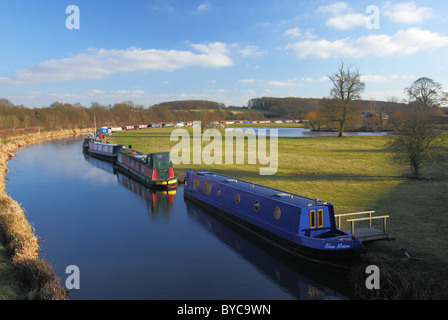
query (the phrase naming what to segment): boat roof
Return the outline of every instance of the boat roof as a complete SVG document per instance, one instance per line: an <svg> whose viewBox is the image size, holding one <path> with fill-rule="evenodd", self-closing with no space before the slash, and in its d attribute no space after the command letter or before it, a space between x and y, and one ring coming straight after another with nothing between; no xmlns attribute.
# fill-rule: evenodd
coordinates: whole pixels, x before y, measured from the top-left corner
<svg viewBox="0 0 448 320"><path fill-rule="evenodd" d="M119 144L107 142L103 141L95 140L92 142L95 144L100 144L110 146L122 146L125 150L126 146Z"/></svg>
<svg viewBox="0 0 448 320"><path fill-rule="evenodd" d="M130 149L124 148L118 152L121 153L126 153L134 157L140 157L138 156L147 157L147 155L142 153L142 152Z"/></svg>
<svg viewBox="0 0 448 320"><path fill-rule="evenodd" d="M222 184L228 184L235 188L250 192L273 199L287 203L293 205L303 207L309 207L319 205L333 205L324 201L307 197L292 193L290 193L280 190L234 178L223 175L205 170L198 171L196 174L200 176L205 176L207 179L218 182Z"/></svg>

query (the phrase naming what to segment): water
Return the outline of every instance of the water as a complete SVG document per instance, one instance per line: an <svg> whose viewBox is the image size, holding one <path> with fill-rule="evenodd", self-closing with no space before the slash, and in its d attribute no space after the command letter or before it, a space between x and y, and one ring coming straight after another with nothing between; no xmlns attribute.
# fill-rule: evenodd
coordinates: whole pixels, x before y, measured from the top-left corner
<svg viewBox="0 0 448 320"><path fill-rule="evenodd" d="M16 157L10 161L7 185L8 193L24 207L25 213L41 239L42 257L51 264L64 283L68 276L65 272L67 265L77 265L80 271L80 289L70 291L69 299L146 299L169 300L215 299L220 300L245 300L346 299L343 288L347 287L344 279L333 272L290 259L268 250L263 242L249 238L239 229L220 220L210 212L206 212L184 200L182 186L174 192L155 192L116 172L110 164L84 156L81 151L81 138L70 138L31 145L18 151Z"/></svg>
<svg viewBox="0 0 448 320"><path fill-rule="evenodd" d="M324 132L312 131L308 129L302 128L296 128L262 127L242 127L240 128L227 128L226 131L232 131L236 129L240 129L244 131L249 130L253 130L257 134L270 135L270 131L274 129L278 131L278 137L308 137L331 136L337 136L339 132ZM344 132L344 136L378 136L387 135L387 132Z"/></svg>

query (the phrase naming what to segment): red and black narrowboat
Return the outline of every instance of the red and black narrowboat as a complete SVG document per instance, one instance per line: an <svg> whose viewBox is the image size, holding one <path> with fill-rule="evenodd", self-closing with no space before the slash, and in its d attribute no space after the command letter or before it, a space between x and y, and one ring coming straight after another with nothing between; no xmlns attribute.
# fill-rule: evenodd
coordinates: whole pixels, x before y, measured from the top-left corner
<svg viewBox="0 0 448 320"><path fill-rule="evenodd" d="M172 163L169 152L165 152L148 154L144 154L138 151L127 149L123 149L118 152L116 164L118 169L127 174L141 183L147 186L152 187L173 188L177 188L177 179L174 174Z"/></svg>

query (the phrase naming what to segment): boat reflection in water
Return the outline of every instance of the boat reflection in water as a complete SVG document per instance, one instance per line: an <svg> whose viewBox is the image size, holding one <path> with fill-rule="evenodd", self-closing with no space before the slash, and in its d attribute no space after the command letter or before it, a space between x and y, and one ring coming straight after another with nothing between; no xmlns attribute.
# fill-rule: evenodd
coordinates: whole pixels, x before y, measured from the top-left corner
<svg viewBox="0 0 448 320"><path fill-rule="evenodd" d="M84 153L84 157L86 161L90 163L91 165L95 167L103 170L112 174L114 174L118 171L116 169L112 164L112 163L100 160L94 157L89 156L88 154Z"/></svg>
<svg viewBox="0 0 448 320"><path fill-rule="evenodd" d="M186 206L189 216L202 226L226 245L238 253L241 257L255 266L256 268L294 296L301 300L320 299L330 300L334 299L339 300L343 300L347 299L347 293L342 293L347 288L341 286L339 277L343 277L347 274L341 271L337 271L328 267L314 265L305 260L298 261L296 258L287 257L283 254L266 247L266 243L253 236L251 236L241 228L235 225L206 209L200 208L190 202L186 202Z"/></svg>
<svg viewBox="0 0 448 320"><path fill-rule="evenodd" d="M175 196L177 192L176 189L163 190L147 187L127 176L118 171L116 167L112 163L100 160L96 158L84 154L85 160L95 167L110 173L117 175L117 180L119 184L125 187L141 197L146 201L149 212L154 216L161 214L167 215L171 214Z"/></svg>
<svg viewBox="0 0 448 320"><path fill-rule="evenodd" d="M152 189L143 185L138 182L119 172L117 172L117 177L119 184L125 187L141 197L145 200L150 210L153 217L161 214L168 215L172 213L175 195L176 195L177 191L176 189L164 190L156 189Z"/></svg>

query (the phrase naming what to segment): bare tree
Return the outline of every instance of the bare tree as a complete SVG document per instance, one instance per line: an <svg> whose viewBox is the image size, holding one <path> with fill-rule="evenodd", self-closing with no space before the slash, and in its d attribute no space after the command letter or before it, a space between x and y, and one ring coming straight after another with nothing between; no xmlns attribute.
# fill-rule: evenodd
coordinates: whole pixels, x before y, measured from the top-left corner
<svg viewBox="0 0 448 320"><path fill-rule="evenodd" d="M361 75L356 67L349 65L345 67L342 61L338 66L337 70L333 74L327 75L333 84L330 95L335 103L335 109L338 111L333 113L333 120L339 121L339 132L338 137L343 137L344 129L350 105L353 100L361 99L361 94L365 88L365 83L361 79Z"/></svg>
<svg viewBox="0 0 448 320"><path fill-rule="evenodd" d="M429 160L434 160L439 153L441 133L431 119L430 111L428 112L431 108L438 107L446 100L446 94L442 89L441 85L429 78L423 77L413 82L411 86L405 90L409 98L409 109L402 117L396 126L397 133L391 137L390 145L395 153L395 158L404 163L409 163L412 175L419 176L421 167Z"/></svg>
<svg viewBox="0 0 448 320"><path fill-rule="evenodd" d="M417 104L413 104L408 112L404 115L396 129L397 133L391 136L390 144L395 154L395 159L404 164L409 164L412 175L416 176L420 175L421 168L425 163L436 155L440 147L438 142L441 135L435 128L427 112Z"/></svg>
<svg viewBox="0 0 448 320"><path fill-rule="evenodd" d="M447 102L448 94L442 90L441 84L431 79L426 77L422 77L413 82L411 86L404 89L409 98L409 102L415 102L421 105L425 109L427 110L435 107L439 107Z"/></svg>

